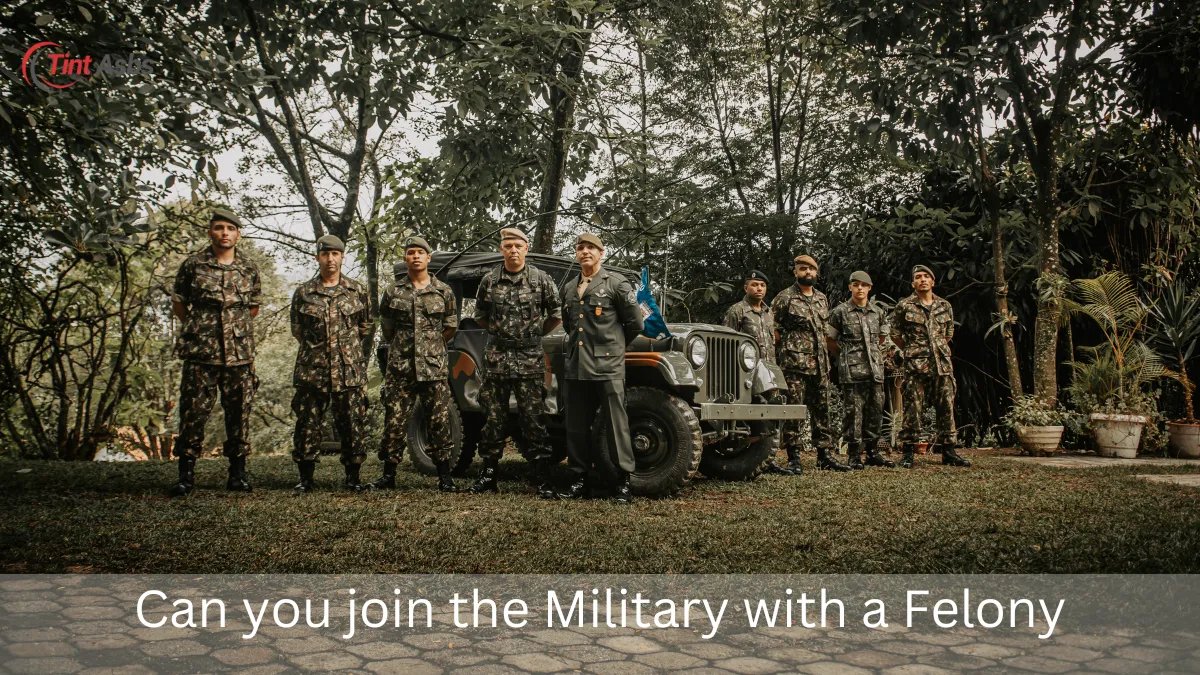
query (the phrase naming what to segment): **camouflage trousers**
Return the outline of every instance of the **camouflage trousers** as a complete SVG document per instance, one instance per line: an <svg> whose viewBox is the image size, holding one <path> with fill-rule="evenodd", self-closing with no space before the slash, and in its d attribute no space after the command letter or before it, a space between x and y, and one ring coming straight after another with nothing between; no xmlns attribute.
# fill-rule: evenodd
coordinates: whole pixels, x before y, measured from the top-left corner
<svg viewBox="0 0 1200 675"><path fill-rule="evenodd" d="M884 397L883 384L872 381L854 382L842 386L844 412L843 417L843 439L849 444L865 442L868 447L874 448L880 435Z"/></svg>
<svg viewBox="0 0 1200 675"><path fill-rule="evenodd" d="M830 408L830 384L827 378L817 374L803 374L792 372L785 372L789 394L789 403L805 405L812 432L812 440L817 448L832 448L832 439L829 422ZM801 432L803 420L789 420L784 423L782 438L782 448L800 451L804 445Z"/></svg>
<svg viewBox="0 0 1200 675"><path fill-rule="evenodd" d="M383 463L399 463L407 446L407 431L410 417L418 404L422 406L423 415L427 425L428 454L436 463L450 459L453 447L449 406L453 404L449 387L445 380L421 381L388 375L381 395L385 410L385 425L378 456Z"/></svg>
<svg viewBox="0 0 1200 675"><path fill-rule="evenodd" d="M292 457L294 461L319 461L321 438L326 410L332 407L335 427L342 446L341 459L342 464L361 464L365 457L363 430L366 419L368 403L364 387L354 387L334 392L329 392L313 387L300 386L296 388L291 404L296 420L293 441Z"/></svg>
<svg viewBox="0 0 1200 675"><path fill-rule="evenodd" d="M226 440L223 446L223 456L230 457L249 455L250 415L252 401L259 382L252 364L233 366L222 366L184 362L181 377L181 390L179 404L180 432L174 451L175 456L199 457L203 451L206 424L219 395L224 417Z"/></svg>
<svg viewBox="0 0 1200 675"><path fill-rule="evenodd" d="M954 444L956 440L956 428L954 418L954 403L956 387L953 375L940 376L935 373L909 373L904 376L903 389L903 424L899 439L903 443L921 442L925 406L932 404L935 411L935 443Z"/></svg>
<svg viewBox="0 0 1200 675"><path fill-rule="evenodd" d="M520 431L524 444L522 454L530 461L549 457L546 445L545 404L544 399L546 391L543 376L528 378L511 378L487 377L483 384L480 400L486 418L477 450L481 458L499 458L502 454L508 427L510 396L515 397Z"/></svg>

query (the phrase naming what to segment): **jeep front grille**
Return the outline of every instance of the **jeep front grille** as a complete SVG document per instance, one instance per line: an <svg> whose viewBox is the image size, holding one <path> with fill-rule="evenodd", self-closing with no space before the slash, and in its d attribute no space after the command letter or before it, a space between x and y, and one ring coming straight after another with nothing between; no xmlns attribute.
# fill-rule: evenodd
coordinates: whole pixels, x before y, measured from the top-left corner
<svg viewBox="0 0 1200 675"><path fill-rule="evenodd" d="M737 361L737 350L740 340L736 338L711 336L705 338L708 350L708 358L706 366L705 391L708 401L715 402L736 402L739 398L739 369Z"/></svg>

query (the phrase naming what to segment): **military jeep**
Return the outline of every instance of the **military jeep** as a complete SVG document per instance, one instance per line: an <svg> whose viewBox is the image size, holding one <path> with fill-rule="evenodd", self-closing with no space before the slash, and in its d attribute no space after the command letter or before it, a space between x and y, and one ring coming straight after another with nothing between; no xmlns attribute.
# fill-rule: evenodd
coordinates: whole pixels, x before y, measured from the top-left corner
<svg viewBox="0 0 1200 675"><path fill-rule="evenodd" d="M767 404L775 390L787 390L779 367L761 362L756 343L750 336L716 324L672 323L670 339L653 340L641 335L629 346L626 356L626 402L637 468L630 480L631 491L642 496L666 496L678 492L699 472L709 477L730 480L753 479L779 445L779 421L806 417L803 405ZM479 369L489 336L473 319L476 290L484 275L502 264L501 254L435 252L428 270L455 290L460 319L458 332L449 345L450 382L455 402L451 414L455 444L451 462L462 476L473 461L484 421L480 403L481 375ZM553 457L560 462L566 455L562 392L558 377L562 371L565 334L560 326L543 339L547 368L547 425ZM436 468L426 452L425 424L419 406L408 427L409 454L417 470L433 474ZM557 285L580 268L573 259L530 253L526 261L549 274ZM521 450L515 399L510 401L510 435ZM598 452L608 476L615 471L609 451ZM592 434L601 450L606 443L602 420ZM606 265L608 269L624 275L637 284L636 272ZM393 268L397 278L407 274L407 266L401 261Z"/></svg>

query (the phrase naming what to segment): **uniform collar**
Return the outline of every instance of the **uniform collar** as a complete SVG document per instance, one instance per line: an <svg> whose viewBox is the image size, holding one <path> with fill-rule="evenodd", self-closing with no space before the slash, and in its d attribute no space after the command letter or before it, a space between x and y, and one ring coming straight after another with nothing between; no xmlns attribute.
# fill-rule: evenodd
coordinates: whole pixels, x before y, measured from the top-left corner
<svg viewBox="0 0 1200 675"><path fill-rule="evenodd" d="M345 274L340 274L338 284L328 287L323 284L319 272L309 281L309 286L311 290L322 293L335 294L342 291L352 289Z"/></svg>
<svg viewBox="0 0 1200 675"><path fill-rule="evenodd" d="M412 281L406 273L397 279L396 285L400 285L407 286L415 291L419 292L435 288L440 283L435 275L430 274L430 282L424 289L418 289L413 285Z"/></svg>
<svg viewBox="0 0 1200 675"><path fill-rule="evenodd" d="M770 312L770 305L765 299L762 301L759 309L755 309L754 303L748 295L744 295L742 302L746 305L748 309L757 313Z"/></svg>
<svg viewBox="0 0 1200 675"><path fill-rule="evenodd" d="M529 274L530 266L527 262L520 271L514 273L508 271L501 262L499 279L507 278L518 283L523 281L528 282L530 276Z"/></svg>
<svg viewBox="0 0 1200 675"><path fill-rule="evenodd" d="M203 263L221 266L225 264L220 263L211 244L203 249L201 253L201 259ZM234 252L234 261L226 266L233 266L238 265L243 262L243 257L235 245Z"/></svg>
<svg viewBox="0 0 1200 675"><path fill-rule="evenodd" d="M867 312L872 310L872 303L868 300L867 304L860 307L851 300L846 300L847 304L850 310L856 311L860 311Z"/></svg>

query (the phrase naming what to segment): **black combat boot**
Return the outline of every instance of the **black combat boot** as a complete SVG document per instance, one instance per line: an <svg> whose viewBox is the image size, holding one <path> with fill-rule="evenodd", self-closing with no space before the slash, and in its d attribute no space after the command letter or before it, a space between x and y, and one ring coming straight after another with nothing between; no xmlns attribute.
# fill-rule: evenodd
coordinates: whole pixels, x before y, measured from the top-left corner
<svg viewBox="0 0 1200 675"><path fill-rule="evenodd" d="M623 471L618 471L618 475L613 496L614 501L619 504L630 504L633 499L629 484L629 474Z"/></svg>
<svg viewBox="0 0 1200 675"><path fill-rule="evenodd" d="M168 495L171 497L178 497L187 496L193 490L194 484L194 470L196 458L188 456L182 456L178 458L178 482L169 488Z"/></svg>
<svg viewBox="0 0 1200 675"><path fill-rule="evenodd" d="M437 463L438 485L438 491L444 493L458 493L459 491L455 485L450 474L450 468L448 459Z"/></svg>
<svg viewBox="0 0 1200 675"><path fill-rule="evenodd" d="M799 450L792 448L787 449L788 463L785 471L791 474L789 475L800 476L803 472Z"/></svg>
<svg viewBox="0 0 1200 675"><path fill-rule="evenodd" d="M866 450L866 466L881 466L894 469L896 465L894 461L885 458L881 456L877 445L868 443Z"/></svg>
<svg viewBox="0 0 1200 675"><path fill-rule="evenodd" d="M947 465L961 467L970 467L972 462L958 455L952 444L941 444L942 464Z"/></svg>
<svg viewBox="0 0 1200 675"><path fill-rule="evenodd" d="M305 494L310 493L313 489L314 474L316 462L308 460L301 460L297 465L300 477L300 482L293 488L293 492L297 494Z"/></svg>
<svg viewBox="0 0 1200 675"><path fill-rule="evenodd" d="M585 477L578 477L563 491L555 493L555 498L567 500L584 499L587 495L587 485Z"/></svg>
<svg viewBox="0 0 1200 675"><path fill-rule="evenodd" d="M547 458L539 458L531 461L531 467L528 477L529 484L535 488L535 492L540 498L547 499L555 499L556 497L553 482L553 463Z"/></svg>
<svg viewBox="0 0 1200 675"><path fill-rule="evenodd" d="M398 463L385 462L383 465L383 473L381 477L368 485L368 489L377 490L392 490L396 489L396 474Z"/></svg>
<svg viewBox="0 0 1200 675"><path fill-rule="evenodd" d="M863 470L865 467L861 459L863 443L857 442L855 443L851 443L848 448L848 458L847 465L853 470Z"/></svg>
<svg viewBox="0 0 1200 675"><path fill-rule="evenodd" d="M245 477L246 455L239 455L241 456L230 457L229 462L228 477L226 487L227 491L251 493L252 489Z"/></svg>
<svg viewBox="0 0 1200 675"><path fill-rule="evenodd" d="M348 463L344 465L345 473L345 481L344 486L348 491L355 492L361 492L368 488L361 483L360 474L361 464L355 463Z"/></svg>
<svg viewBox="0 0 1200 675"><path fill-rule="evenodd" d="M763 466L762 472L765 474L778 475L792 475L792 471L779 465L773 457L766 460Z"/></svg>
<svg viewBox="0 0 1200 675"><path fill-rule="evenodd" d="M851 467L838 461L832 454L829 448L817 448L817 466L818 470L824 470L840 472L852 471Z"/></svg>
<svg viewBox="0 0 1200 675"><path fill-rule="evenodd" d="M498 484L496 478L496 474L499 459L490 457L485 459L483 468L478 475L475 484L465 491L469 494L481 494L486 492L499 493Z"/></svg>
<svg viewBox="0 0 1200 675"><path fill-rule="evenodd" d="M908 469L912 469L914 466L914 453L915 449L913 443L902 443L902 458L900 462L900 467Z"/></svg>

